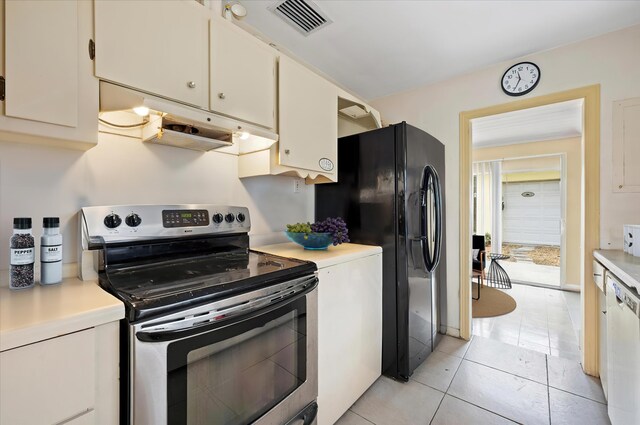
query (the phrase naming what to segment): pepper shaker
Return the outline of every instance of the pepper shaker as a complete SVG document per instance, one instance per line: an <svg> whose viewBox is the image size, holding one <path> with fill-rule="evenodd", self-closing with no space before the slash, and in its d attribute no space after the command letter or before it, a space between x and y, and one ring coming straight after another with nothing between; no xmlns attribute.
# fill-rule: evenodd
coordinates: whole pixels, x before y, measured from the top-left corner
<svg viewBox="0 0 640 425"><path fill-rule="evenodd" d="M32 233L32 225L31 218L26 218L14 218L13 229L13 235L10 240L10 289L23 289L33 287L34 283L35 242Z"/></svg>

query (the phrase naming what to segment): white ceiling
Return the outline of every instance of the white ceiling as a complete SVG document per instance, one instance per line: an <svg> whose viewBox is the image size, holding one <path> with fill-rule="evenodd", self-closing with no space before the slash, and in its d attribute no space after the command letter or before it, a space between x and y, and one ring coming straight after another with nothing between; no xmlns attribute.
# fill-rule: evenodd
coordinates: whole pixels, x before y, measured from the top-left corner
<svg viewBox="0 0 640 425"><path fill-rule="evenodd" d="M472 141L474 149L494 146L499 146L580 136L582 132L582 99L564 102L479 118L472 120Z"/></svg>
<svg viewBox="0 0 640 425"><path fill-rule="evenodd" d="M527 1L523 0L501 1L488 1L342 0L338 1L316 0L316 4L326 13L333 23L306 37L299 33L268 9L277 0L240 0L248 12L242 23L250 26L309 65L316 68L344 87L367 100L373 99L443 80L486 67L492 64L548 49L640 23L640 1Z"/></svg>

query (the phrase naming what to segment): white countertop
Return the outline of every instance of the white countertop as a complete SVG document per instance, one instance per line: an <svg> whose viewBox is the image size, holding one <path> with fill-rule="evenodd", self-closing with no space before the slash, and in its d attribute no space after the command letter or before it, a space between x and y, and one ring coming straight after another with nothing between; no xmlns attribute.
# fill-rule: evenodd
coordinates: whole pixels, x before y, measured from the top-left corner
<svg viewBox="0 0 640 425"><path fill-rule="evenodd" d="M373 246L349 243L341 244L337 246L331 246L326 250L306 250L301 246L292 242L264 246L252 247L253 250L260 251L289 258L311 261L315 263L319 269L350 261L355 259L377 254L382 253L382 248L378 246Z"/></svg>
<svg viewBox="0 0 640 425"><path fill-rule="evenodd" d="M11 290L7 287L0 287L0 351L2 351L96 326L124 318L124 304L98 286L96 282L84 282L74 278L64 280L60 285L44 286L37 284L33 288L21 290Z"/></svg>
<svg viewBox="0 0 640 425"><path fill-rule="evenodd" d="M625 253L621 250L596 250L594 253L594 257L604 266L626 284L631 287L635 287L640 294L640 257L638 257Z"/></svg>

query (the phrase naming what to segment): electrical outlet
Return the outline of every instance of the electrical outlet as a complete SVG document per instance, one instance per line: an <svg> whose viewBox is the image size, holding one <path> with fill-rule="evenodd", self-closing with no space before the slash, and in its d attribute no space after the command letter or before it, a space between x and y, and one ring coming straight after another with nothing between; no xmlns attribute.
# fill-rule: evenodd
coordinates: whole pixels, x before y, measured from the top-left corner
<svg viewBox="0 0 640 425"><path fill-rule="evenodd" d="M296 193L300 193L304 184L304 183L303 179L298 178L294 178L294 188L293 192Z"/></svg>

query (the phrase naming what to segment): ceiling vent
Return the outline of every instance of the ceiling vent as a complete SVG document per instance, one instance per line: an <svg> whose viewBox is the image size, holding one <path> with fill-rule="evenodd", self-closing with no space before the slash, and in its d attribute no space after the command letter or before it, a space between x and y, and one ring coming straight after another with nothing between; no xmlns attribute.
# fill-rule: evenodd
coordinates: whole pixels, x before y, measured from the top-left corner
<svg viewBox="0 0 640 425"><path fill-rule="evenodd" d="M307 36L332 23L332 20L313 2L309 0L285 0L277 2L268 8L290 25L305 36Z"/></svg>

